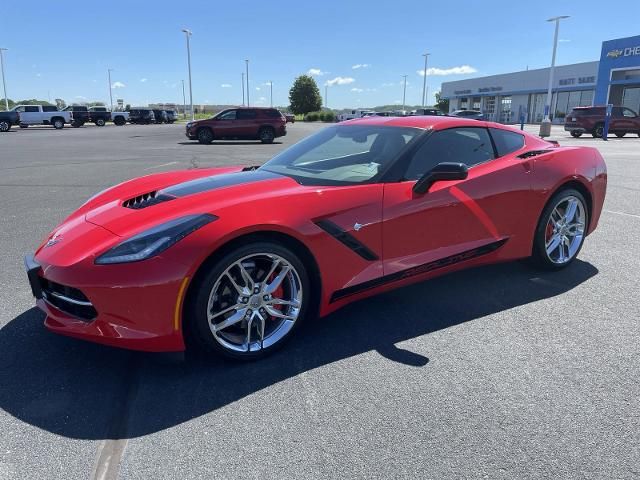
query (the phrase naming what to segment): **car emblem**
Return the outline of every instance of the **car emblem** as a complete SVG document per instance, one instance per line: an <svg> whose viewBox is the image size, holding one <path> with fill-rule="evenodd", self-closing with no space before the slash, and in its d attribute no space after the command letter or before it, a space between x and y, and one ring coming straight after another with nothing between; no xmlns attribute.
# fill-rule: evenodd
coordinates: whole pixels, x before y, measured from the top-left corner
<svg viewBox="0 0 640 480"><path fill-rule="evenodd" d="M62 241L63 237L62 235L56 234L48 240L45 245L45 248L50 247Z"/></svg>
<svg viewBox="0 0 640 480"><path fill-rule="evenodd" d="M359 231L364 225L361 224L357 222L354 225L354 230Z"/></svg>
<svg viewBox="0 0 640 480"><path fill-rule="evenodd" d="M614 50L608 52L606 56L610 58L614 58L614 59L619 57L623 54L623 50L618 49L614 49Z"/></svg>

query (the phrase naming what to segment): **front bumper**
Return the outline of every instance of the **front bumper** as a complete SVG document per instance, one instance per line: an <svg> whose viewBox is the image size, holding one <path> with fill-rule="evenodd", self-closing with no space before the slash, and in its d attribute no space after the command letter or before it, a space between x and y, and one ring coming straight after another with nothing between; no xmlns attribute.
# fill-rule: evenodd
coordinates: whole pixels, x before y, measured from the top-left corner
<svg viewBox="0 0 640 480"><path fill-rule="evenodd" d="M129 349L155 352L164 351L181 351L185 348L181 328L182 293L186 267L164 261L159 257L135 264L100 266L93 264L93 258L67 266L59 266L47 263L29 254L25 259L25 267L30 286L38 307L46 314L45 326L55 333L107 345Z"/></svg>

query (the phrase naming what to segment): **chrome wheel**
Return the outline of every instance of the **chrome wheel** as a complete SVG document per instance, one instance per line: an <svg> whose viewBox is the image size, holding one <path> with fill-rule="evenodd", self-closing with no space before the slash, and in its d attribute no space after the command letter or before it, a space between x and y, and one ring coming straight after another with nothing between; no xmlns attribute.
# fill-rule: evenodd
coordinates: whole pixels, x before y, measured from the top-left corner
<svg viewBox="0 0 640 480"><path fill-rule="evenodd" d="M570 262L575 256L579 250L583 242L586 222L586 207L581 199L572 195L561 198L551 212L545 228L545 248L548 259L555 264L560 265Z"/></svg>
<svg viewBox="0 0 640 480"><path fill-rule="evenodd" d="M234 262L217 278L210 293L207 308L207 317L210 331L215 339L224 349L237 353L257 352L272 346L284 338L293 327L299 315L303 301L303 290L300 276L291 263L281 256L271 253L256 253L244 257Z"/></svg>

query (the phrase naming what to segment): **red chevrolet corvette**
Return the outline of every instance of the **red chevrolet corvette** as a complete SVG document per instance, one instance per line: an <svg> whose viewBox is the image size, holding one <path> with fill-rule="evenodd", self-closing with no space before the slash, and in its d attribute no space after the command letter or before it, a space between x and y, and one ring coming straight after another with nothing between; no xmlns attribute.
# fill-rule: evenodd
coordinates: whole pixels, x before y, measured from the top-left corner
<svg viewBox="0 0 640 480"><path fill-rule="evenodd" d="M94 196L63 222L25 262L31 287L39 306L46 314L46 326L54 332L110 345L149 351L179 351L192 344L236 358L258 358L283 344L306 318L326 314L364 297L463 268L529 257L550 270L566 267L577 257L585 237L596 228L604 201L607 179L605 162L595 148L563 147L499 124L458 118L421 116L401 118L371 117L328 127L294 145L260 167L199 169L156 174L121 183Z"/></svg>

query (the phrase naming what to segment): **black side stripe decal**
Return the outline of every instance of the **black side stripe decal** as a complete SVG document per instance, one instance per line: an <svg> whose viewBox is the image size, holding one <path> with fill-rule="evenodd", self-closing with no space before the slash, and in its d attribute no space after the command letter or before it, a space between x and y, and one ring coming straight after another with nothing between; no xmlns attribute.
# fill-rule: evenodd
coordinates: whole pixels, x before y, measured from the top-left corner
<svg viewBox="0 0 640 480"><path fill-rule="evenodd" d="M457 254L391 274L352 286L334 292L330 301L332 303L345 297L384 285L385 284L394 282L442 268L464 261L488 254L493 252L505 244L508 239L501 239L501 240Z"/></svg>
<svg viewBox="0 0 640 480"><path fill-rule="evenodd" d="M331 221L325 219L323 220L319 220L315 222L316 225L364 259L370 261L378 260L379 257L363 243Z"/></svg>

